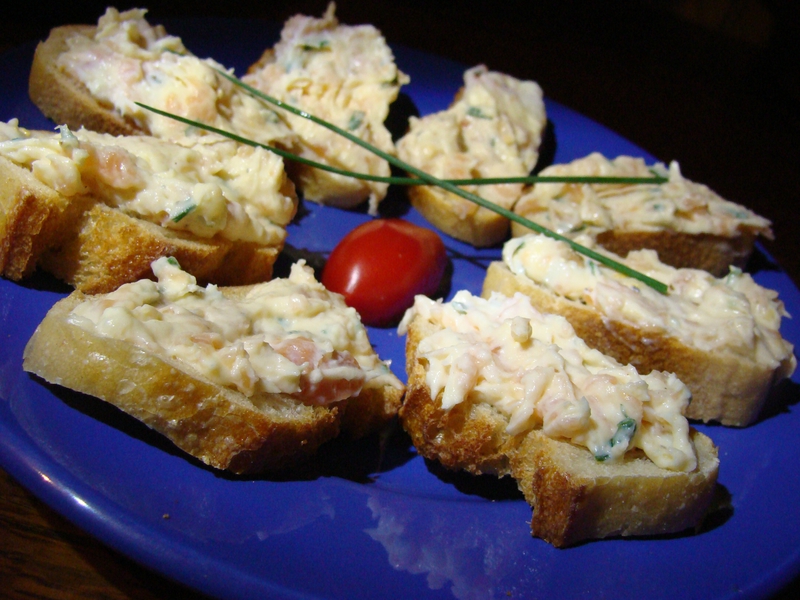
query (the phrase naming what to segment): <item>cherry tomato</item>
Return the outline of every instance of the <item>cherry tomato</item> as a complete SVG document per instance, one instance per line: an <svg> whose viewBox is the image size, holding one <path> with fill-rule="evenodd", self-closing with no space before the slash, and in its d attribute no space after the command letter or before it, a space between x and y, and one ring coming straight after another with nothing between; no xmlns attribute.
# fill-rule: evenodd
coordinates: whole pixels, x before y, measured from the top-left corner
<svg viewBox="0 0 800 600"><path fill-rule="evenodd" d="M375 326L386 326L396 322L413 303L416 294L432 295L439 287L447 262L444 244L436 232L400 219L375 219L358 226L345 236L332 252L323 270L322 282L329 290L342 294L347 304L357 310L365 324Z"/></svg>

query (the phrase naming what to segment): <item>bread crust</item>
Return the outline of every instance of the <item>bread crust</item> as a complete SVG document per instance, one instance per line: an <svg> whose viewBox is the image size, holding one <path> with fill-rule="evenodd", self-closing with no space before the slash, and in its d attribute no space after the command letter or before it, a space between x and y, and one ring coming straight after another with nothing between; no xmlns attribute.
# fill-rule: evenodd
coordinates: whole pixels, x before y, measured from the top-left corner
<svg viewBox="0 0 800 600"><path fill-rule="evenodd" d="M151 262L163 256L174 256L184 270L195 276L201 284L212 283L220 285L247 285L269 280L281 248L242 242L231 242L218 237L201 240L183 232L170 230L149 222L127 215L116 209L97 203L82 216L74 234L42 255L41 265L47 271L87 294L107 293L126 283L151 276Z"/></svg>
<svg viewBox="0 0 800 600"><path fill-rule="evenodd" d="M476 205L467 207L467 211L461 214L453 210L453 204L470 202L434 186L421 186L409 186L408 193L411 204L424 218L438 229L454 238L468 243L476 247L491 247L501 242L508 237L510 220L492 211Z"/></svg>
<svg viewBox="0 0 800 600"><path fill-rule="evenodd" d="M68 49L67 40L76 35L92 36L96 30L96 26L86 25L66 25L52 29L47 39L39 43L35 51L29 78L29 96L43 114L58 124L66 124L75 131L82 126L90 130L118 135L150 134L147 130L133 120L122 116L110 106L95 99L84 84L58 66L57 58Z"/></svg>
<svg viewBox="0 0 800 600"><path fill-rule="evenodd" d="M365 413L360 417L352 415L345 424L342 419L348 400L329 406L309 406L285 394L264 394L248 399L239 392L218 385L179 363L148 352L130 343L96 335L70 322L67 315L87 296L77 291L55 305L36 330L24 351L23 368L49 382L97 397L116 406L170 439L176 446L214 468L240 473L252 473L285 468L316 451L321 444L334 437L343 429L356 437L384 426L396 413L403 390L374 383L366 385L358 404ZM236 297L246 293L246 288L221 288L226 295Z"/></svg>
<svg viewBox="0 0 800 600"><path fill-rule="evenodd" d="M705 270L718 278L727 275L731 266L744 269L753 251L757 235L751 230L742 230L734 238L704 233L694 234L672 231L663 231L655 232L608 230L599 233L596 239L599 244L607 250L619 256L626 256L630 251L645 249L655 250L661 262L676 268L691 268Z"/></svg>
<svg viewBox="0 0 800 600"><path fill-rule="evenodd" d="M612 464L600 463L584 448L549 438L540 431L534 431L524 438L511 457L511 469L520 489L533 510L531 525L532 535L542 538L557 547L570 546L584 540L616 536L655 535L679 532L696 527L702 522L714 496L719 464L716 448L710 438L692 429L691 438L698 457L698 467L690 473L661 469L644 456L632 456Z"/></svg>
<svg viewBox="0 0 800 600"><path fill-rule="evenodd" d="M12 280L19 280L31 274L48 248L61 243L78 221L82 212L92 205L93 200L85 195L68 199L40 182L28 171L0 156L0 274Z"/></svg>
<svg viewBox="0 0 800 600"><path fill-rule="evenodd" d="M640 452L632 452L620 462L599 463L587 449L548 437L537 429L513 437L505 432L508 421L491 406L469 401L456 405L449 411L442 410L440 398L433 399L425 382L425 364L417 357L416 349L420 341L435 330L435 326L417 315L409 325L406 350L407 356L408 384L406 398L400 412L401 423L421 455L454 470L465 470L474 474L512 475L533 510L531 533L558 547L568 546L584 540L620 535L652 535L677 532L699 525L708 509L715 491L719 464L716 447L707 436L692 429L691 438L698 457L698 467L690 473L661 469Z"/></svg>
<svg viewBox="0 0 800 600"><path fill-rule="evenodd" d="M406 344L406 365L408 380L405 397L399 415L402 426L410 436L417 451L427 459L435 460L451 470L464 470L473 474L494 474L500 476L511 474L508 456L509 450L517 441L506 433L507 420L491 406L472 403L462 403L447 411L442 409L440 401L431 399L429 389L426 384L425 366L416 353L420 341L435 329L432 324L417 316L410 324Z"/></svg>
<svg viewBox="0 0 800 600"><path fill-rule="evenodd" d="M533 306L543 312L560 314L568 320L578 335L589 345L625 364L633 364L642 374L655 370L673 372L692 391L692 400L686 412L687 418L705 421L718 421L725 425L746 426L756 419L775 381L777 370L748 360L729 352L706 352L687 345L681 341L662 332L646 333L626 323L611 320L588 305L556 295L527 279L514 274L502 262L492 262L487 270L482 295L487 298L494 290L510 297L516 292L521 292L530 298Z"/></svg>
<svg viewBox="0 0 800 600"><path fill-rule="evenodd" d="M619 256L626 256L631 251L645 249L655 250L658 255L660 262L676 268L689 268L705 270L716 277L726 276L732 266L744 269L753 251L757 235L753 230L739 230L738 235L731 237L704 233L696 234L666 230L658 231L639 231L607 230L599 232L596 237L597 243L607 250ZM511 225L512 236L517 237L531 233L531 230L513 221Z"/></svg>

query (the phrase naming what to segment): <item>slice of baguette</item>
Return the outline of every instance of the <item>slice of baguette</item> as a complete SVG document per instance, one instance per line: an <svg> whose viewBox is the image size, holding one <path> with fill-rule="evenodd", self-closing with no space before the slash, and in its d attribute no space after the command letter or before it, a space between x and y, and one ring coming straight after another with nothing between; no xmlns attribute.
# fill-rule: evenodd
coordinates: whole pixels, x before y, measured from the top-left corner
<svg viewBox="0 0 800 600"><path fill-rule="evenodd" d="M508 417L489 404L476 400L460 403L448 410L442 409L442 391L434 399L426 382L427 363L417 352L420 341L440 327L418 314L407 324L408 334L406 349L408 381L406 397L399 413L402 424L420 454L449 468L479 474L509 475L515 478L525 498L533 506L532 534L558 547L568 546L586 540L613 536L650 535L679 532L698 526L706 515L715 492L719 463L717 449L709 437L694 430L690 430L690 439L697 458L697 467L691 471L674 471L658 467L638 449L629 450L620 461L600 462L584 447L545 435L541 429L532 429L513 435L507 433Z"/></svg>
<svg viewBox="0 0 800 600"><path fill-rule="evenodd" d="M0 157L0 271L4 277L17 281L29 276L38 266L86 294L110 292L125 283L149 276L151 262L160 256L173 256L203 283L213 282L222 285L244 285L269 280L281 248L244 242L233 242L219 238L205 239L195 238L183 232L170 230L107 206L90 196L66 197L39 182L27 171Z"/></svg>
<svg viewBox="0 0 800 600"><path fill-rule="evenodd" d="M210 466L238 473L250 473L284 468L315 452L321 444L343 431L355 437L376 431L396 415L403 391L401 385L391 385L380 379L368 380L357 397L326 406L305 404L288 395L259 393L250 398L235 390L218 384L182 363L145 350L131 343L99 335L75 324L69 315L72 309L88 297L77 291L56 304L38 327L25 349L23 368L49 382L105 400L164 435L178 447ZM221 288L227 297L242 297L251 289L246 287Z"/></svg>
<svg viewBox="0 0 800 600"><path fill-rule="evenodd" d="M678 164L673 162L668 168L661 164L649 166L640 158L621 156L611 160L596 152L565 164L551 165L540 172L539 176L588 176L651 177L655 173L668 179L664 184L604 184L538 183L524 193L514 208L514 212L563 235L572 235L593 231L599 244L614 254L625 257L631 250L650 249L657 251L661 262L677 268L692 268L705 270L717 276L727 275L730 266L745 267L759 235L772 239L771 222L742 206L724 199L704 185L690 181L682 176ZM512 236L529 234L531 230L514 221L511 226Z"/></svg>
<svg viewBox="0 0 800 600"><path fill-rule="evenodd" d="M199 129L188 130L184 123L154 113L136 104L141 103L267 144L275 144L290 151L296 143L296 138L277 114L219 74L226 68L212 59L202 59L192 54L176 36L169 35L163 26L150 24L145 18L147 10L132 9L121 12L110 6L94 25L66 25L52 29L47 39L39 43L35 52L29 79L29 96L42 112L58 125L67 124L74 130L84 127L93 131L118 135L151 135L164 139L178 140L187 135L211 135Z"/></svg>
<svg viewBox="0 0 800 600"><path fill-rule="evenodd" d="M288 19L284 25L278 43L264 52L257 62L250 66L243 80L259 90L340 127L387 153L396 153L391 135L384 123L401 87L410 79L396 67L393 54L382 35L373 25L342 25L335 15L335 5L332 1L320 18L297 14ZM286 113L286 122L299 138L299 155L345 170L388 177L391 173L388 162L341 136L303 118ZM286 167L306 200L350 209L369 199L369 211L374 215L380 201L386 196L388 184L359 180L307 166L299 162L290 162Z"/></svg>
<svg viewBox="0 0 800 600"><path fill-rule="evenodd" d="M487 177L526 177L536 164L546 120L541 88L534 81L522 81L479 65L464 72L464 85L448 109L419 118L411 117L408 132L397 144L398 156L404 161L441 179L465 179ZM410 186L408 192L411 203L428 221L450 236L478 247L492 246L506 238L509 230L509 219L435 186ZM520 183L467 187L470 191L510 211L524 190Z"/></svg>
<svg viewBox="0 0 800 600"><path fill-rule="evenodd" d="M613 319L601 312L593 305L557 294L526 277L514 274L503 262L492 262L487 270L482 292L485 297L496 291L509 296L519 291L530 298L532 304L541 311L563 315L587 344L615 358L621 363L634 365L640 372L661 371L673 372L692 391L692 400L686 412L687 418L705 421L717 421L725 425L746 426L757 418L772 387L794 370L795 360L791 350L778 365L760 363L739 354L722 350L706 351L689 344L662 330L646 330L629 322Z"/></svg>
<svg viewBox="0 0 800 600"><path fill-rule="evenodd" d="M42 253L39 263L42 268L77 289L89 294L106 293L117 289L120 285L150 276L152 262L162 256L174 256L184 269L196 277L202 283L215 283L219 285L246 285L271 279L274 265L281 248L241 242L233 242L216 237L211 239L199 239L185 233L167 229L141 219L127 215L116 209L97 202L84 213L69 236Z"/></svg>
<svg viewBox="0 0 800 600"><path fill-rule="evenodd" d="M476 475L489 474L503 476L511 474L509 455L519 440L504 433L509 420L488 404L477 403L461 403L447 411L443 409L440 401L431 398L429 389L426 383L426 365L418 356L417 350L421 340L437 330L436 324L416 316L409 325L406 343L406 367L408 378L405 398L399 413L403 427L410 436L413 444L419 453L427 459L437 461L447 468L453 470L463 470Z"/></svg>
<svg viewBox="0 0 800 600"><path fill-rule="evenodd" d="M68 198L40 182L25 169L0 156L0 274L8 279L19 280L31 274L49 248L62 244L76 228L82 214L94 204L94 199L84 195Z"/></svg>
<svg viewBox="0 0 800 600"><path fill-rule="evenodd" d="M538 430L525 437L511 456L511 469L521 491L533 509L531 524L532 534L558 547L571 546L581 541L616 536L654 535L681 532L695 528L701 523L713 499L719 464L716 448L710 438L693 429L691 438L698 457L698 468L690 473L662 470L645 457L634 456L615 464L600 463L585 449L547 437Z"/></svg>
<svg viewBox="0 0 800 600"><path fill-rule="evenodd" d="M655 232L611 230L597 232L597 243L610 252L620 256L626 256L629 252L642 249L651 249L657 252L659 258L663 263L678 268L691 268L704 270L718 277L726 275L732 266L744 269L754 249L757 235L753 230L744 230L733 236L726 236L700 233L696 234L664 230Z"/></svg>
<svg viewBox="0 0 800 600"><path fill-rule="evenodd" d="M467 200L433 186L410 186L407 192L412 206L430 223L441 231L454 238L468 243L478 248L491 247L508 237L509 221L504 217L488 209L472 204ZM460 209L454 211L454 205Z"/></svg>

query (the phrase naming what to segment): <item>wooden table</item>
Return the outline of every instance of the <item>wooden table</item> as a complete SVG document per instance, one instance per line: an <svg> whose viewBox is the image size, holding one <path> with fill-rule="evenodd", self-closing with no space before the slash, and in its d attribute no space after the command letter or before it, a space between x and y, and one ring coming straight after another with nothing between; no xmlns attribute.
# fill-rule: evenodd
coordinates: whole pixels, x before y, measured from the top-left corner
<svg viewBox="0 0 800 600"><path fill-rule="evenodd" d="M800 86L797 70L782 70L781 64L800 64L797 46L799 18L795 2L662 2L655 0L612 2L538 2L535 9L521 9L501 3L404 1L390 4L340 0L338 14L343 23L371 22L381 29L388 40L449 57L470 65L483 62L493 69L538 81L549 97L609 127L665 161L678 159L687 178L704 182L724 196L748 206L773 221L776 240L765 245L796 282L800 282L800 254L796 249L800 187ZM141 567L80 531L0 471L0 595L12 598L188 598L200 596ZM72 22L91 22L104 10L105 2L65 3L37 2L35 10L15 7L0 26L0 50L44 36L51 26ZM223 3L199 1L172 3L169 10L151 9L153 21L163 16L243 16L281 21L295 12L322 14L326 1L272 1L267 8L254 2ZM776 598L800 598L800 579Z"/></svg>

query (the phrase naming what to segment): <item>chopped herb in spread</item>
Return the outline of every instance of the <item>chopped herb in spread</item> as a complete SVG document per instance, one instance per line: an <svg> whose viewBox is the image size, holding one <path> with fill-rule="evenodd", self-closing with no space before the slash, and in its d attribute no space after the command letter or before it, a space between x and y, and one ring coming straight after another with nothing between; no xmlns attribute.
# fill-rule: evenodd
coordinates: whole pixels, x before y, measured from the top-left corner
<svg viewBox="0 0 800 600"><path fill-rule="evenodd" d="M346 128L350 131L353 131L357 129L361 126L363 122L366 114L362 111L354 111L351 115Z"/></svg>
<svg viewBox="0 0 800 600"><path fill-rule="evenodd" d="M475 118L486 119L491 119L492 117L483 112L479 107L469 106L466 112L467 115Z"/></svg>
<svg viewBox="0 0 800 600"><path fill-rule="evenodd" d="M180 222L184 218L196 209L197 205L190 201L192 200L188 200L181 204L183 205L181 209L172 217L172 221L176 223Z"/></svg>
<svg viewBox="0 0 800 600"><path fill-rule="evenodd" d="M321 40L315 44L310 44L306 43L301 45L301 48L305 51L322 51L330 49L330 44L328 40Z"/></svg>

